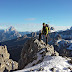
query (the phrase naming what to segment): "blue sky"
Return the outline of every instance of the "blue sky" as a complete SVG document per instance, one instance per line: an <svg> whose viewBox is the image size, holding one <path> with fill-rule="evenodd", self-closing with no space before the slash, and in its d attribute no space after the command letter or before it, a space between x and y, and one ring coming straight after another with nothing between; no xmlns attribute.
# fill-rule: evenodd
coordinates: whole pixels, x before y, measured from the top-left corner
<svg viewBox="0 0 72 72"><path fill-rule="evenodd" d="M42 28L42 24L43 22L48 23L52 26L67 26L65 27L70 26L72 26L72 0L0 0L0 29L5 29L9 27L9 26L13 26L19 31L34 31L38 30Z"/></svg>

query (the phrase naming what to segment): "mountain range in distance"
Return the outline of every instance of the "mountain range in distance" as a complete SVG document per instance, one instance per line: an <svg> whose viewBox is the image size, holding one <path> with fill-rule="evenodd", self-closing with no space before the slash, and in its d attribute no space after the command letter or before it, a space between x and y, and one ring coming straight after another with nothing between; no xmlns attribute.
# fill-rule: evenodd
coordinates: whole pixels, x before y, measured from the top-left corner
<svg viewBox="0 0 72 72"><path fill-rule="evenodd" d="M55 32L57 31L53 32L53 30L50 34L49 32L48 43L48 47L44 45L45 39L43 35L43 38L40 43L39 39L38 41L39 31L37 32L33 32L30 34L25 35L21 37L19 37L15 39L10 40L3 42L1 42L1 45L6 45L9 53L10 53L10 59L14 60L12 61L17 61L19 65L19 70L15 72L20 72L25 71L23 72L28 71L32 71L31 70L32 67L30 66L34 66L37 65L35 70L33 67L33 71L35 72L37 70L42 70L38 68L41 67L44 69L46 66L48 70L47 72L50 72L49 65L52 69L53 67L53 66L50 65L54 65L54 67L56 70L63 71L61 72L66 71L67 71L68 67L71 67L70 70L72 67L72 66L69 65L67 68L68 62L66 61L64 61L64 57L67 57L65 58L66 60L68 56L69 58L72 57L72 26L71 28L64 31L59 31ZM55 56L54 58L53 53L50 57L48 54L51 54L49 53L57 51L60 56ZM35 52L37 51L37 47L39 49L41 48L43 49L41 50L40 51L41 52L43 52L39 54L39 51L38 49L38 51L38 53ZM19 71L20 69L24 68L22 69L26 68L28 69L26 70ZM58 70L60 69L59 68L64 65L66 67L61 68L63 69L61 70L62 69ZM58 66L59 67L55 67L56 66L58 65L59 62L59 65L61 65L60 67ZM50 47L52 48L50 48L51 52L47 50L49 50L49 46ZM58 63L56 65L55 63L58 61ZM44 49L47 47L48 49ZM30 70L28 68L31 67L30 69ZM36 56L31 56L34 55L35 55ZM40 46L38 47L36 46ZM36 55L34 54L36 54L38 54ZM45 59L45 63L44 61ZM22 62L22 66L21 64ZM63 64L67 64L65 65ZM70 72L69 70L68 72ZM44 55L41 55L42 54ZM64 69L65 68L67 69Z"/></svg>
<svg viewBox="0 0 72 72"><path fill-rule="evenodd" d="M19 37L21 37L28 34L30 35L32 32L27 31L23 32L19 32L12 26L11 26L5 30L1 29L3 30L0 30L0 42L2 42L10 40L15 39ZM51 27L51 32L55 32L55 31L54 27ZM66 29L68 30L72 30L72 26L70 29ZM62 32L64 31L60 30L59 33L61 31ZM39 34L38 32L40 31L35 32Z"/></svg>
<svg viewBox="0 0 72 72"><path fill-rule="evenodd" d="M26 34L28 34L32 33L27 31L23 32L19 32L12 26L11 26L5 30L1 29L3 30L0 30L0 42L5 42L3 41L11 40L16 38L21 37Z"/></svg>

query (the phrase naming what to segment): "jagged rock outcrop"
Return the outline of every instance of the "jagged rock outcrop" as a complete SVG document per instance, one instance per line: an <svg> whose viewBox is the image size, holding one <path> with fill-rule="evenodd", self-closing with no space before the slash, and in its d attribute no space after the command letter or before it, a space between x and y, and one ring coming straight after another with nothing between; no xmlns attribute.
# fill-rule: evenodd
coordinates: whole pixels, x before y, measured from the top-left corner
<svg viewBox="0 0 72 72"><path fill-rule="evenodd" d="M31 35L32 33L32 37L36 37L37 36L36 32L32 32Z"/></svg>
<svg viewBox="0 0 72 72"><path fill-rule="evenodd" d="M55 50L54 52L54 48L51 44L51 47L50 45L46 45L45 42L41 41L43 40L40 41L36 39L32 38L34 39L29 40L24 44L24 48L22 50L21 55L21 59L19 61L19 69L23 69L25 66L25 68L29 67L27 65L30 63L32 63L30 66L33 66L41 62L42 62L44 56L48 55L53 56L59 56L59 55ZM32 62L35 60L35 62L33 63Z"/></svg>
<svg viewBox="0 0 72 72"><path fill-rule="evenodd" d="M54 30L54 27L51 27L50 30Z"/></svg>
<svg viewBox="0 0 72 72"><path fill-rule="evenodd" d="M5 72L5 70L9 70L8 71L17 69L18 67L18 63L14 61L11 59L9 59L10 55L7 50L7 47L5 46L0 46L0 72L4 72L3 71Z"/></svg>
<svg viewBox="0 0 72 72"><path fill-rule="evenodd" d="M62 40L57 43L57 41L54 46L56 51L58 51L61 56L65 56L70 57L72 56L72 43L71 43L67 40Z"/></svg>
<svg viewBox="0 0 72 72"><path fill-rule="evenodd" d="M72 25L70 29L71 31L72 29Z"/></svg>

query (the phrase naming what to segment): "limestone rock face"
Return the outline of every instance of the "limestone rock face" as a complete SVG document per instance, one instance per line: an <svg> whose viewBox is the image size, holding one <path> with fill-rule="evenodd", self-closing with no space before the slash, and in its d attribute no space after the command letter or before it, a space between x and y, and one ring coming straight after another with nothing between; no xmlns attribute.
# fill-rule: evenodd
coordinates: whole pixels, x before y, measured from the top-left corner
<svg viewBox="0 0 72 72"><path fill-rule="evenodd" d="M40 41L36 39L32 38L32 39L27 41L24 45L24 49L23 47L21 54L21 57L19 61L19 69L27 68L29 65L27 64L32 63L34 63L30 65L30 66L34 65L33 66L41 62L42 62L44 56L48 55L52 56L50 55L54 56L58 56L59 55L55 50L54 52L54 48L51 44L51 47L50 45L46 45L45 42L41 41L43 40ZM32 62L35 60L35 63ZM27 65L28 65L28 66L27 67Z"/></svg>
<svg viewBox="0 0 72 72"><path fill-rule="evenodd" d="M35 32L30 33L32 34L32 37L36 37L37 35L37 33Z"/></svg>
<svg viewBox="0 0 72 72"><path fill-rule="evenodd" d="M7 47L5 46L0 46L0 72L6 71L4 70L7 69L8 71L17 69L18 67L18 63L14 61L11 59L9 59L10 55L7 50Z"/></svg>
<svg viewBox="0 0 72 72"><path fill-rule="evenodd" d="M4 60L9 59L10 55L7 50L7 47L5 46L0 46L0 56L1 54Z"/></svg>

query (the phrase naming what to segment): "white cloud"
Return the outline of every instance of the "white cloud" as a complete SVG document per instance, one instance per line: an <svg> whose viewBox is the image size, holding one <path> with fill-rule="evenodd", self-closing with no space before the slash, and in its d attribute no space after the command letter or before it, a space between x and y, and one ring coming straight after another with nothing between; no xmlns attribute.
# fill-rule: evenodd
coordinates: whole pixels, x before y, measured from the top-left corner
<svg viewBox="0 0 72 72"><path fill-rule="evenodd" d="M36 18L28 18L23 20L31 20L29 21L33 20L36 20Z"/></svg>
<svg viewBox="0 0 72 72"><path fill-rule="evenodd" d="M0 26L0 30L3 29L5 30L7 27L5 26Z"/></svg>
<svg viewBox="0 0 72 72"><path fill-rule="evenodd" d="M70 29L71 26L54 26L55 30L55 31L62 30Z"/></svg>

